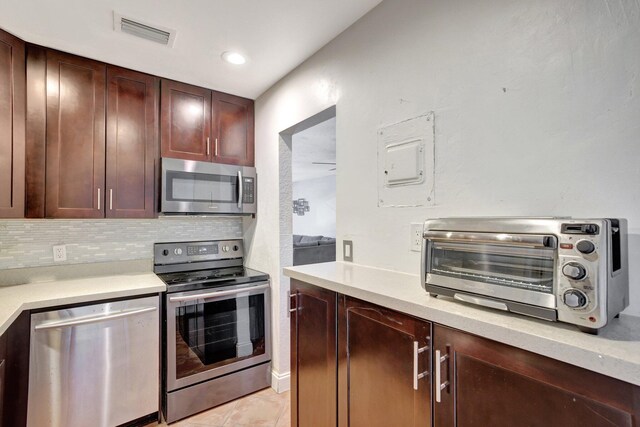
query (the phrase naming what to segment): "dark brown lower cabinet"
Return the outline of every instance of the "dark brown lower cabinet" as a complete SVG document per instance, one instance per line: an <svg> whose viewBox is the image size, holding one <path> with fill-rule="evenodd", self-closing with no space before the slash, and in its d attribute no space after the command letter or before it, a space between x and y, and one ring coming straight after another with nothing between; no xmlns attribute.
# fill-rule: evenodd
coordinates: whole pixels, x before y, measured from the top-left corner
<svg viewBox="0 0 640 427"><path fill-rule="evenodd" d="M338 382L339 425L343 427L350 426L386 427L391 426L431 426L431 407L430 346L431 324L404 314L365 302L340 295L338 321L339 325L338 354L339 365Z"/></svg>
<svg viewBox="0 0 640 427"><path fill-rule="evenodd" d="M640 387L569 364L457 330L435 324L292 279L291 292L291 319L292 425L302 427L313 426L368 427L372 426L501 427L524 426L539 427L624 427L640 426Z"/></svg>
<svg viewBox="0 0 640 427"><path fill-rule="evenodd" d="M5 379L6 357L6 337L4 334L0 336L0 427L4 425L3 419L4 415L4 399Z"/></svg>
<svg viewBox="0 0 640 427"><path fill-rule="evenodd" d="M26 427L29 369L30 331L30 312L24 310L0 338L0 362L4 362L0 367L0 427Z"/></svg>
<svg viewBox="0 0 640 427"><path fill-rule="evenodd" d="M292 279L291 284L290 336L291 340L291 425L302 426L320 426L327 427L336 426L337 414L336 400L337 398L336 317L337 293L297 281Z"/></svg>
<svg viewBox="0 0 640 427"><path fill-rule="evenodd" d="M442 390L440 399L434 399L434 420L436 426L493 426L497 427L528 426L596 427L601 426L638 426L640 422L640 387L549 358L439 325L434 325L434 396L440 386Z"/></svg>

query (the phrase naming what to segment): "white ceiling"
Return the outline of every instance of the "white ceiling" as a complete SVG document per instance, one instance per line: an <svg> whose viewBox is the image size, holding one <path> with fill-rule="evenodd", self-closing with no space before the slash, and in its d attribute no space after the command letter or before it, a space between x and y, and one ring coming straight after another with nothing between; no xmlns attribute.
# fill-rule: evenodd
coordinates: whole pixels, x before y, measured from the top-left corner
<svg viewBox="0 0 640 427"><path fill-rule="evenodd" d="M0 27L30 42L114 64L254 99L379 3L382 0L185 0L1 0L0 5ZM113 31L113 10L125 16L158 26L178 30L174 45L170 48L125 34ZM222 62L220 55L227 50L237 50L248 57L249 62L241 67Z"/></svg>
<svg viewBox="0 0 640 427"><path fill-rule="evenodd" d="M336 120L335 117L291 136L292 138L292 181L295 182L312 179L320 178L336 174L336 165L313 164L313 162L336 163Z"/></svg>

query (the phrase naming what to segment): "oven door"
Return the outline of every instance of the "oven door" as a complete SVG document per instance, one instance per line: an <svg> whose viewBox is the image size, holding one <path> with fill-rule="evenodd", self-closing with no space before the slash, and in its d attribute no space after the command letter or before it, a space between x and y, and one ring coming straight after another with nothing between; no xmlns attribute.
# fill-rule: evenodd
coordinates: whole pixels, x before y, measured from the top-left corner
<svg viewBox="0 0 640 427"><path fill-rule="evenodd" d="M552 235L453 232L441 231L426 231L424 235L425 239L425 255L424 262L426 283L451 289L548 308L556 308L555 286L557 251L557 238Z"/></svg>
<svg viewBox="0 0 640 427"><path fill-rule="evenodd" d="M270 360L270 303L268 282L257 282L249 286L193 291L166 295L167 335L165 340L167 347L167 390L172 391L196 383L223 375Z"/></svg>

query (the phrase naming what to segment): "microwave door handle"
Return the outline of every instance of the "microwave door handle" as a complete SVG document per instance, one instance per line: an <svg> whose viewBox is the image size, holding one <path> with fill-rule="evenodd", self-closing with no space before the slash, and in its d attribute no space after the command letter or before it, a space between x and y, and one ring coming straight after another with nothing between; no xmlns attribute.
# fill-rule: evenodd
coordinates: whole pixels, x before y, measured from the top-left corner
<svg viewBox="0 0 640 427"><path fill-rule="evenodd" d="M237 205L238 209L242 210L243 198L243 180L242 173L239 169L238 172L238 188L239 186L238 195L238 201Z"/></svg>

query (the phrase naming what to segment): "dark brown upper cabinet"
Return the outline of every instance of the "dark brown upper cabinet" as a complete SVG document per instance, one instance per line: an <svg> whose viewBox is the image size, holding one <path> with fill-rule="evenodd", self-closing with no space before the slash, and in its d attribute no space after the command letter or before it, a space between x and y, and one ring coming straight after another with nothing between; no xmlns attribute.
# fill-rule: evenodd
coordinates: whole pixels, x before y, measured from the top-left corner
<svg viewBox="0 0 640 427"><path fill-rule="evenodd" d="M56 51L29 45L27 55L27 178L27 216L34 218L148 218L155 216L156 165L158 149L159 80L155 77Z"/></svg>
<svg viewBox="0 0 640 427"><path fill-rule="evenodd" d="M254 166L254 102L248 99L213 91L212 96L212 116L214 143L213 162L248 166Z"/></svg>
<svg viewBox="0 0 640 427"><path fill-rule="evenodd" d="M25 92L25 46L24 42L6 32L0 31L0 218L13 218L24 217L25 185L25 107L26 103Z"/></svg>
<svg viewBox="0 0 640 427"><path fill-rule="evenodd" d="M157 157L158 89L158 78L149 75L116 67L107 66L107 129L106 160L106 218L148 218L154 216L155 162Z"/></svg>
<svg viewBox="0 0 640 427"><path fill-rule="evenodd" d="M104 218L105 166L105 88L106 64L51 50L47 52L46 79L46 190L46 216L52 218Z"/></svg>
<svg viewBox="0 0 640 427"><path fill-rule="evenodd" d="M251 100L169 80L161 80L161 155L165 157L250 166L254 166L254 102Z"/></svg>
<svg viewBox="0 0 640 427"><path fill-rule="evenodd" d="M211 126L211 91L206 89L177 82L163 79L161 83L161 151L162 157L178 158L187 160L210 161L212 157Z"/></svg>

